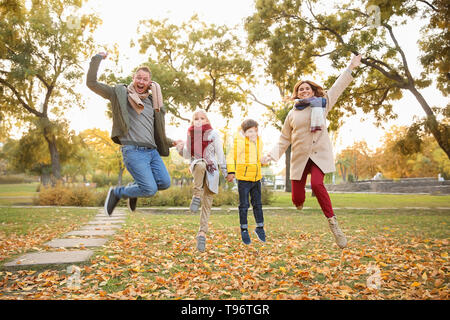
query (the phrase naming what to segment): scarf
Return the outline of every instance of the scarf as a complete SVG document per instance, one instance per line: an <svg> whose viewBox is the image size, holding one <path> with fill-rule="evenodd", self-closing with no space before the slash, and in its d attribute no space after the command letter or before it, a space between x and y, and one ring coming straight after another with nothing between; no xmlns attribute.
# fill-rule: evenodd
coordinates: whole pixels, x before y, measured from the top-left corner
<svg viewBox="0 0 450 320"><path fill-rule="evenodd" d="M192 158L197 159L204 159L207 165L207 171L211 173L216 169L213 162L205 152L206 147L213 141L211 140L207 140L206 137L210 132L212 128L210 124L205 124L200 127L196 127L192 125L188 128L188 132L187 145L189 149ZM200 148L200 144L201 146L201 151Z"/></svg>
<svg viewBox="0 0 450 320"><path fill-rule="evenodd" d="M300 99L295 99L294 107L298 110L302 110L309 106L311 107L311 132L319 131L322 130L322 126L324 125L324 112L326 105L326 99L322 97L310 97L312 98Z"/></svg>
<svg viewBox="0 0 450 320"><path fill-rule="evenodd" d="M146 98L151 94L148 90L141 94L137 93L133 84L127 85L128 100L135 111L139 114L144 110L144 105L142 100ZM153 107L157 113L163 105L162 100L162 95L160 85L152 80L151 88L150 86L151 91Z"/></svg>

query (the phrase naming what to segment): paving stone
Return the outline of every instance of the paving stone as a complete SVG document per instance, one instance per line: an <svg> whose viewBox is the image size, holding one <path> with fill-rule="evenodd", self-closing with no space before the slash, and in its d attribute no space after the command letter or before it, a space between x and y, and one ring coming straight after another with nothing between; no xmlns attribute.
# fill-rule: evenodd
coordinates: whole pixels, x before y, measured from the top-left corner
<svg viewBox="0 0 450 320"><path fill-rule="evenodd" d="M78 230L103 230L120 229L121 227L121 225L115 224L111 224L107 225L88 225L84 226Z"/></svg>
<svg viewBox="0 0 450 320"><path fill-rule="evenodd" d="M94 217L94 219L101 220L124 220L127 218L124 216L114 216L110 217L102 216L98 216Z"/></svg>
<svg viewBox="0 0 450 320"><path fill-rule="evenodd" d="M124 223L125 221L125 219L121 218L108 219L104 219L96 218L98 219L94 219L91 221L98 222L102 222L100 223L109 222L119 222Z"/></svg>
<svg viewBox="0 0 450 320"><path fill-rule="evenodd" d="M116 215L109 217L108 217L104 215L98 215L93 218L98 219L125 219L126 217L126 215Z"/></svg>
<svg viewBox="0 0 450 320"><path fill-rule="evenodd" d="M54 239L44 244L51 247L59 248L62 247L66 248L77 247L92 247L101 246L105 244L108 240L109 239L103 238L90 238L78 239L73 238L69 239Z"/></svg>
<svg viewBox="0 0 450 320"><path fill-rule="evenodd" d="M72 231L65 234L63 235L66 236L98 236L109 235L113 235L117 232L114 230L75 230L77 231Z"/></svg>
<svg viewBox="0 0 450 320"><path fill-rule="evenodd" d="M85 262L92 256L93 252L92 250L77 250L73 251L49 252L44 252L30 253L20 256L14 260L8 263L4 264L5 267L21 266L28 265L40 265L55 264L76 263Z"/></svg>
<svg viewBox="0 0 450 320"><path fill-rule="evenodd" d="M96 220L94 220L87 223L89 225L110 225L119 224L119 225L124 223L124 221L118 220L111 220L107 221L101 220L102 221Z"/></svg>

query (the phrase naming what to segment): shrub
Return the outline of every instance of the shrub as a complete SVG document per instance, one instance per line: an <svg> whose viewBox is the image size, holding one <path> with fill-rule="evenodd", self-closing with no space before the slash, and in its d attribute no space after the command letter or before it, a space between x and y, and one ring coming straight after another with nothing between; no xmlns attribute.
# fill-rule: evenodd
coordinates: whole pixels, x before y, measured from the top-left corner
<svg viewBox="0 0 450 320"><path fill-rule="evenodd" d="M68 206L103 206L108 190L98 191L96 189L83 186L73 187L59 185L54 187L42 187L37 198L36 204L41 205ZM193 194L192 186L188 185L187 186L179 187L174 186L166 190L159 191L151 198L139 198L139 206L159 206L182 207L189 207ZM213 206L222 206L226 205L233 206L238 206L239 202L239 197L237 191L230 190L220 187L219 194L213 197ZM273 198L273 190L262 187L262 201L263 205L267 205L271 203ZM121 206L125 205L125 201L122 201L118 204Z"/></svg>
<svg viewBox="0 0 450 320"><path fill-rule="evenodd" d="M192 185L185 185L181 187L174 186L166 190L158 191L152 198L139 198L139 206L156 206L189 207L193 194ZM223 206L227 205L232 206L239 206L239 197L237 192L220 186L219 189L219 194L213 197L213 206ZM263 205L269 205L273 200L273 191L268 188L262 187L262 201Z"/></svg>
<svg viewBox="0 0 450 320"><path fill-rule="evenodd" d="M116 186L118 183L118 176L116 175L112 175L108 176L105 174L97 174L92 176L92 182L96 183L96 186L99 187L112 186ZM125 185L133 181L133 178L128 174L124 174L122 177L122 185Z"/></svg>
<svg viewBox="0 0 450 320"><path fill-rule="evenodd" d="M102 206L107 192L98 192L94 189L86 187L75 187L71 188L60 185L53 187L42 187L38 197L37 203L40 205L70 206Z"/></svg>

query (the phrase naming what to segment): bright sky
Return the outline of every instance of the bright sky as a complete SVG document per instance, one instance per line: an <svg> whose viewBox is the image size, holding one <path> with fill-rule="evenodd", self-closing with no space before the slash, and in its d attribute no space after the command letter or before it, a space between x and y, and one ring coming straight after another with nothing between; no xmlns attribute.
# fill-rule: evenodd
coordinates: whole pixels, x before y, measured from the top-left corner
<svg viewBox="0 0 450 320"><path fill-rule="evenodd" d="M231 26L243 23L243 19L254 12L253 0L230 0L226 1L210 0L193 0L189 1L177 0L151 1L127 0L128 1L110 0L106 1L92 0L83 9L83 11L94 12L103 20L103 24L95 33L96 42L101 46L112 47L113 43L118 43L121 60L120 64L123 69L124 74L129 74L134 67L146 61L146 57L138 53L139 47L130 48L130 39L137 39L136 32L139 20L152 18L157 19L168 18L172 24L187 20L194 14L198 14L200 19L208 23L225 24ZM106 101L92 92L83 84L79 87L86 101L86 110L71 110L67 115L73 129L78 132L90 128L96 127L110 132L112 122L105 116L106 106ZM345 119L345 123L340 131L334 149L335 153L359 140L366 140L370 148L374 149L380 146L384 130L373 125L371 115L358 115ZM393 30L398 36L400 44L405 50L413 75L417 75L421 72L417 57L419 52L416 43L420 26L416 23ZM394 110L399 114L398 120L387 122L383 128L387 129L394 125L406 125L412 122L414 115L423 117L424 113L419 104L411 94L405 92L405 98L395 102ZM254 87L254 91L261 100L268 103L280 99L275 88L268 86ZM446 104L448 100L443 97L435 88L430 88L421 91L432 106ZM276 142L279 132L271 126L261 127L260 133L265 142L267 150ZM248 116L253 118L262 124L265 120L262 114L266 112L265 108L255 103L250 107ZM188 127L182 126L178 128L170 126L168 130L170 138L184 139ZM328 64L324 58L319 67L324 79L328 76ZM226 125L222 118L212 117L213 127L220 128ZM113 66L111 61L105 60L100 67L99 74L108 66ZM243 119L237 115L232 121L232 126L237 127ZM284 161L280 160L276 166L275 171L284 166ZM87 72L89 60L84 65ZM321 78L317 78L317 82L322 83Z"/></svg>

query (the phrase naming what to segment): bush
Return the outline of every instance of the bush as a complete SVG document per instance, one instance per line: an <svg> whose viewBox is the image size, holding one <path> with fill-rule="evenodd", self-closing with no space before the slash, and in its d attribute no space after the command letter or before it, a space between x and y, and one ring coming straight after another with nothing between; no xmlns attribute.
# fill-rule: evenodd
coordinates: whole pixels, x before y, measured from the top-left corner
<svg viewBox="0 0 450 320"><path fill-rule="evenodd" d="M59 185L55 187L42 187L37 198L36 204L41 205L68 206L103 206L108 190L98 191L96 189L83 186L75 187L70 187ZM193 194L192 186L188 185L187 186L179 187L174 186L166 190L159 191L151 198L139 198L139 206L159 206L182 207L189 207ZM239 197L237 191L230 190L220 187L219 194L213 197L213 206L238 206L239 202ZM273 191L264 187L262 189L262 201L263 205L267 205L271 203L273 199ZM121 201L119 205L124 205L126 201Z"/></svg>
<svg viewBox="0 0 450 320"><path fill-rule="evenodd" d="M118 182L118 176L116 175L107 176L106 174L97 174L92 176L92 181L94 184L95 182L97 187L113 186L117 186ZM125 185L133 181L133 178L129 175L124 174L122 177L122 185Z"/></svg>
<svg viewBox="0 0 450 320"><path fill-rule="evenodd" d="M139 198L139 206L160 206L183 207L189 207L193 194L193 190L191 185L185 185L181 187L176 187L174 186L166 190L158 191L152 198ZM213 197L213 206L239 206L239 197L237 191L230 190L220 186L219 189L219 194ZM262 201L263 205L269 205L273 200L273 191L264 187L262 189Z"/></svg>
<svg viewBox="0 0 450 320"><path fill-rule="evenodd" d="M71 188L59 185L54 187L42 187L38 197L37 201L39 205L71 206L102 206L104 202L106 196L106 192L98 192L94 189L86 187L77 187Z"/></svg>

